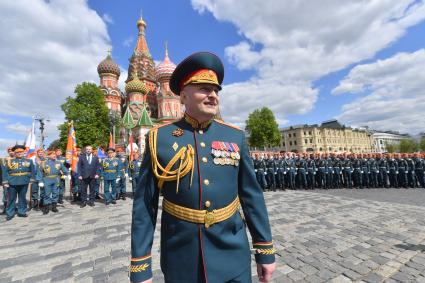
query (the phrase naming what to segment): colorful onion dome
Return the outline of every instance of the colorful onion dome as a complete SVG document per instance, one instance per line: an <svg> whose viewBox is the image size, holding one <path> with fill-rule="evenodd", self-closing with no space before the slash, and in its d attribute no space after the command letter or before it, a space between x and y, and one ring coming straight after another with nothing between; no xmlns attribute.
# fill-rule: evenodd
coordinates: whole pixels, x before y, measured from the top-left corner
<svg viewBox="0 0 425 283"><path fill-rule="evenodd" d="M118 65L113 60L110 54L108 54L108 56L98 65L97 70L99 75L104 74L111 73L109 74L114 74L118 76L120 76L120 69Z"/></svg>
<svg viewBox="0 0 425 283"><path fill-rule="evenodd" d="M175 70L176 66L169 58L168 53L168 49L166 45L165 57L163 61L159 64L158 65L155 69L156 78L159 80L169 79L174 70Z"/></svg>
<svg viewBox="0 0 425 283"><path fill-rule="evenodd" d="M127 83L125 87L125 90L127 94L136 92L138 93L147 94L148 90L143 82L139 80L137 74L133 76L132 80Z"/></svg>

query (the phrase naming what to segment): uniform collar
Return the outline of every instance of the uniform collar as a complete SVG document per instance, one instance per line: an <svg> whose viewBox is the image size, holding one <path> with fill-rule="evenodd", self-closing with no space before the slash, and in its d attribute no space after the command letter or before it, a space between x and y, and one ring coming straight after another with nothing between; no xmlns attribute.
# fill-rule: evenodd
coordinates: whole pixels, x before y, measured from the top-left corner
<svg viewBox="0 0 425 283"><path fill-rule="evenodd" d="M205 121L201 123L197 120L185 112L184 115L184 120L189 124L195 129L204 129L208 127L211 123L213 120L213 119L206 121Z"/></svg>

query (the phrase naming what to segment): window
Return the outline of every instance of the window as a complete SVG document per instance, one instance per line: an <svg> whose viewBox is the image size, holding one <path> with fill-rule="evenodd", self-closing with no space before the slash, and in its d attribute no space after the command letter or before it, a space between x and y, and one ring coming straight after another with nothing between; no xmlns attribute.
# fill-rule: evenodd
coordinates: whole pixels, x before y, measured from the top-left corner
<svg viewBox="0 0 425 283"><path fill-rule="evenodd" d="M313 143L313 139L311 137L310 139L310 143Z"/></svg>
<svg viewBox="0 0 425 283"><path fill-rule="evenodd" d="M305 139L305 144L308 144L308 139Z"/></svg>
<svg viewBox="0 0 425 283"><path fill-rule="evenodd" d="M290 146L292 146L292 141L289 142Z"/></svg>
<svg viewBox="0 0 425 283"><path fill-rule="evenodd" d="M293 137L296 137L296 133L293 133Z"/></svg>
<svg viewBox="0 0 425 283"><path fill-rule="evenodd" d="M311 133L313 132L309 131L309 135L313 134Z"/></svg>
<svg viewBox="0 0 425 283"><path fill-rule="evenodd" d="M291 138L291 133L290 134L289 132L288 137Z"/></svg>
<svg viewBox="0 0 425 283"><path fill-rule="evenodd" d="M304 135L306 135L306 131L304 131Z"/></svg>
<svg viewBox="0 0 425 283"><path fill-rule="evenodd" d="M282 145L285 146L285 142L283 142Z"/></svg>
<svg viewBox="0 0 425 283"><path fill-rule="evenodd" d="M297 141L294 141L294 145L297 145Z"/></svg>

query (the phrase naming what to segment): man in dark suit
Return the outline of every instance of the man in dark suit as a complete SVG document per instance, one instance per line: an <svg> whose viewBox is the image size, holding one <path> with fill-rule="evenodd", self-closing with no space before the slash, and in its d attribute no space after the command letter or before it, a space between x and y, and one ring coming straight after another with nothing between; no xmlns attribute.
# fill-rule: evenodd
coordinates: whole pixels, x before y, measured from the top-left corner
<svg viewBox="0 0 425 283"><path fill-rule="evenodd" d="M94 155L92 151L93 151L92 146L88 145L85 148L85 154L81 155L77 165L78 179L81 180L81 203L80 207L85 207L87 203L89 206L94 206L95 195L96 181L99 177L100 173L100 168L101 170L100 163L98 157ZM87 188L89 185L89 197L87 202Z"/></svg>

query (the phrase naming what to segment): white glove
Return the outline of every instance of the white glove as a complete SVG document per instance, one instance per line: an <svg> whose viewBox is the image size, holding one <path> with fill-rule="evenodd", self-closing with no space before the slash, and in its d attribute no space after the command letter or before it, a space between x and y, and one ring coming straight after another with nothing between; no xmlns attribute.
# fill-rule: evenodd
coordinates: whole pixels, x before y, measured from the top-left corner
<svg viewBox="0 0 425 283"><path fill-rule="evenodd" d="M257 172L257 169L255 169L255 172Z"/></svg>
<svg viewBox="0 0 425 283"><path fill-rule="evenodd" d="M39 182L38 185L38 186L42 188L43 186L44 188L44 183L43 182Z"/></svg>
<svg viewBox="0 0 425 283"><path fill-rule="evenodd" d="M70 180L71 180L71 176L69 175L67 175L67 179Z"/></svg>
<svg viewBox="0 0 425 283"><path fill-rule="evenodd" d="M129 181L132 181L132 177L131 178L130 176Z"/></svg>
<svg viewBox="0 0 425 283"><path fill-rule="evenodd" d="M362 174L365 172L361 171Z"/></svg>
<svg viewBox="0 0 425 283"><path fill-rule="evenodd" d="M387 171L387 174L389 174L389 171Z"/></svg>
<svg viewBox="0 0 425 283"><path fill-rule="evenodd" d="M396 174L399 174L398 170L397 172L396 170Z"/></svg>
<svg viewBox="0 0 425 283"><path fill-rule="evenodd" d="M120 178L117 178L116 181L117 185L120 181Z"/></svg>
<svg viewBox="0 0 425 283"><path fill-rule="evenodd" d="M125 177L128 177L128 173L125 173Z"/></svg>
<svg viewBox="0 0 425 283"><path fill-rule="evenodd" d="M410 172L408 171L406 171L406 174Z"/></svg>

